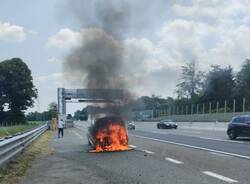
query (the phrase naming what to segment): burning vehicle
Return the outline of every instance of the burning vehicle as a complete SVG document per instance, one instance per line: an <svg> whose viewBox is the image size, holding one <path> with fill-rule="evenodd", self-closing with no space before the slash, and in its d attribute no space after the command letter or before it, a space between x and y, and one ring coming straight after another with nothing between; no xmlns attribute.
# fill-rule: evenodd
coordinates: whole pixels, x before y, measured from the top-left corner
<svg viewBox="0 0 250 184"><path fill-rule="evenodd" d="M119 151L125 151L130 149L128 145L128 138L124 121L123 121L122 117L110 115L112 116L105 116L101 118L95 118L92 122L90 127L89 127L87 136L89 145L94 149L89 152L98 152Z"/></svg>

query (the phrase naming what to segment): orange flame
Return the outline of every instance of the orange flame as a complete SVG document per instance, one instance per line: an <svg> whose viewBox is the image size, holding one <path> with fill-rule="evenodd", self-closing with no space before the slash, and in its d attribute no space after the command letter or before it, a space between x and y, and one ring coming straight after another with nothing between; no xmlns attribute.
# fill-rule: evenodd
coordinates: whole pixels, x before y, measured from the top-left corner
<svg viewBox="0 0 250 184"><path fill-rule="evenodd" d="M129 150L128 143L128 138L127 134L126 129L125 127L119 124L110 122L103 128L98 130L95 136L96 141L95 150L91 151L92 152L114 151L122 151Z"/></svg>

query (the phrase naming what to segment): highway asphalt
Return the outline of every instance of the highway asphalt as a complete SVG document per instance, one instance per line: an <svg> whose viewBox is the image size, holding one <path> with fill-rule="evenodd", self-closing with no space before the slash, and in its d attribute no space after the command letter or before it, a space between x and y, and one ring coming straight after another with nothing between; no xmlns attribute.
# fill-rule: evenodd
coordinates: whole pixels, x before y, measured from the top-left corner
<svg viewBox="0 0 250 184"><path fill-rule="evenodd" d="M113 183L144 183L151 184L156 183L163 184L214 184L237 183L250 184L250 139L243 139L235 141L229 141L225 133L226 124L207 123L203 125L202 123L184 124L180 126L178 130L157 130L155 122L136 122L136 131L128 131L129 135L129 143L133 150L124 152L96 153L88 153L89 148L87 144L86 133L88 125L86 122L77 122L75 128L66 129L64 138L58 139L55 135L50 145L54 148L54 154L48 157L44 157L37 159L20 183L24 184L43 183L59 184L64 183L82 183L86 184L91 183L104 184Z"/></svg>

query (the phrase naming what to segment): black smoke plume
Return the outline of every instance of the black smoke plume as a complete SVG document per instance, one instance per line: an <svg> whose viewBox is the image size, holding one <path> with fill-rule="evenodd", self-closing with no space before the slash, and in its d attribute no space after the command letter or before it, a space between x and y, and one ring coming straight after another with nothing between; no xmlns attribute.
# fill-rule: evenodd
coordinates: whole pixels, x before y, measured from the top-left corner
<svg viewBox="0 0 250 184"><path fill-rule="evenodd" d="M125 3L112 0L90 0L75 0L69 1L69 5L71 12L82 27L85 27L80 31L81 37L80 42L80 46L71 50L70 54L66 57L66 61L64 63L64 70L68 77L70 75L70 80L74 79L74 82L81 83L82 87L90 89L120 89L128 91L128 84L126 80L126 70L129 70L124 64L124 48L122 38L128 29L129 25L129 6ZM129 93L126 92L127 97L123 98L128 100Z"/></svg>

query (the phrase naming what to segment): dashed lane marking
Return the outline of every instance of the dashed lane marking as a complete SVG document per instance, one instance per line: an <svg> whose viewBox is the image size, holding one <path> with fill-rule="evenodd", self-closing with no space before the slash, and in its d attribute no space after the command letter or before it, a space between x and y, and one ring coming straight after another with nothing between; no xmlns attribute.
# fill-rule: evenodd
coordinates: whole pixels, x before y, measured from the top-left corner
<svg viewBox="0 0 250 184"><path fill-rule="evenodd" d="M129 147L133 148L137 148L137 146L133 145L129 145Z"/></svg>
<svg viewBox="0 0 250 184"><path fill-rule="evenodd" d="M209 153L217 156L228 157L232 157L232 156L218 153L214 152L211 152Z"/></svg>
<svg viewBox="0 0 250 184"><path fill-rule="evenodd" d="M245 142L238 141L228 140L220 139L205 137L199 137L200 139L204 139L218 141L227 142L234 143L238 143L242 144Z"/></svg>
<svg viewBox="0 0 250 184"><path fill-rule="evenodd" d="M77 131L72 130L73 133L79 137L81 138L79 139L83 139L83 136L82 136L76 132Z"/></svg>
<svg viewBox="0 0 250 184"><path fill-rule="evenodd" d="M147 150L141 150L144 152L150 154L154 154L154 152Z"/></svg>
<svg viewBox="0 0 250 184"><path fill-rule="evenodd" d="M87 130L76 126L76 128L86 133L87 131Z"/></svg>
<svg viewBox="0 0 250 184"><path fill-rule="evenodd" d="M191 131L179 129L177 130L176 130L169 132L165 131L167 132L157 131L150 131L153 133L168 134L181 135L177 133L190 133L197 134L201 134L201 132L195 131Z"/></svg>
<svg viewBox="0 0 250 184"><path fill-rule="evenodd" d="M189 133L185 131L185 132L184 131L172 132L164 132L150 131L152 133L162 134L167 135L173 135L182 136L195 137L195 138L199 136L197 135L198 136L195 135L191 135L183 134L181 133ZM196 134L200 134L200 132L196 132L194 133L193 131L192 133Z"/></svg>
<svg viewBox="0 0 250 184"><path fill-rule="evenodd" d="M172 158L166 157L165 160L176 164L185 164L183 162L176 160Z"/></svg>
<svg viewBox="0 0 250 184"><path fill-rule="evenodd" d="M227 177L221 175L210 171L203 171L202 173L204 174L218 179L228 183L238 183L238 181Z"/></svg>
<svg viewBox="0 0 250 184"><path fill-rule="evenodd" d="M130 136L137 137L137 138L141 138L155 141L166 143L175 145L182 146L195 149L206 151L218 153L232 156L245 159L249 159L250 161L250 156L247 156L233 153L221 151L207 148L195 146L190 145L186 144L180 143L169 141L159 139L148 137L136 135L130 134Z"/></svg>
<svg viewBox="0 0 250 184"><path fill-rule="evenodd" d="M186 133L190 133L197 134L201 134L201 132L199 131L193 130L195 131L190 130L190 131L188 130L184 130L180 128L179 127L178 132L183 133L181 132Z"/></svg>

